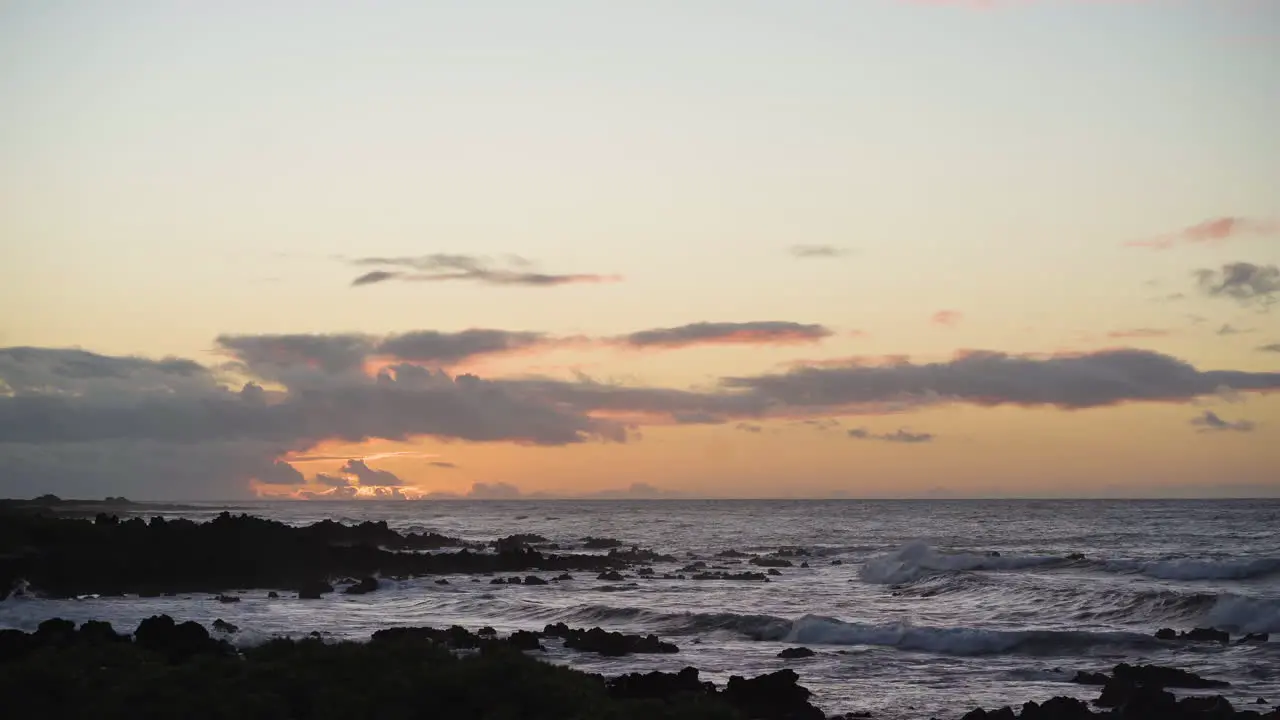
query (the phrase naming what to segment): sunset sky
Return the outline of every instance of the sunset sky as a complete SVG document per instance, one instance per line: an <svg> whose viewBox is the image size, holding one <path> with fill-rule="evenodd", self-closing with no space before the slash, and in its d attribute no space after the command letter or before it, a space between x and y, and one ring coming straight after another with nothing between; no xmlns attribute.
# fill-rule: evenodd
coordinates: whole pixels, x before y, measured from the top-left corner
<svg viewBox="0 0 1280 720"><path fill-rule="evenodd" d="M180 498L528 495L770 497L1280 496L1280 189L1280 2L1265 0L844 0L224 2L24 0L0 8L0 496Z"/></svg>

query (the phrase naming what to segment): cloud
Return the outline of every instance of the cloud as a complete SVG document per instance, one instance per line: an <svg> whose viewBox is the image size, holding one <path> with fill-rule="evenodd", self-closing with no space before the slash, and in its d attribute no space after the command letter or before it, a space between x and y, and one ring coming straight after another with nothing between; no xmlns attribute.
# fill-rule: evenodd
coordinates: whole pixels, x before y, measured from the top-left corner
<svg viewBox="0 0 1280 720"><path fill-rule="evenodd" d="M458 465L452 462L442 461L432 461L428 463L430 466L447 469L454 469L458 467Z"/></svg>
<svg viewBox="0 0 1280 720"><path fill-rule="evenodd" d="M1163 337L1169 336L1172 332L1166 329L1150 328L1132 328L1134 329L1119 330L1108 332L1106 337L1116 339L1137 339Z"/></svg>
<svg viewBox="0 0 1280 720"><path fill-rule="evenodd" d="M571 284L617 282L622 276L598 274L550 274L531 271L529 261L517 256L508 256L496 261L482 256L437 253L420 256L380 257L365 257L349 260L350 264L361 266L379 266L405 268L409 270L374 270L361 275L352 281L352 286L370 285L394 280L412 282L468 281L491 285L548 287Z"/></svg>
<svg viewBox="0 0 1280 720"><path fill-rule="evenodd" d="M431 330L423 330L388 336L377 345L375 352L382 356L413 362L426 362L448 365L479 356L525 349L550 343L545 334L534 332L519 332L491 329L469 329L460 332L450 333Z"/></svg>
<svg viewBox="0 0 1280 720"><path fill-rule="evenodd" d="M892 433L882 434L875 434L865 428L855 428L847 431L847 435L851 438L862 440L874 440L894 443L911 444L927 443L933 441L935 436L929 433L914 433L902 428Z"/></svg>
<svg viewBox="0 0 1280 720"><path fill-rule="evenodd" d="M1273 352L1280 353L1280 342L1271 344L1260 346L1256 349L1261 352Z"/></svg>
<svg viewBox="0 0 1280 720"><path fill-rule="evenodd" d="M1236 262L1223 265L1220 270L1202 269L1195 272L1201 291L1212 297L1226 297L1234 299L1243 304L1258 304L1266 307L1276 302L1276 296L1280 291L1280 268L1275 265L1262 266L1246 262Z"/></svg>
<svg viewBox="0 0 1280 720"><path fill-rule="evenodd" d="M350 459L340 468L339 472L355 477L361 486L399 486L405 484L398 476L388 471L371 468L363 460L355 459Z"/></svg>
<svg viewBox="0 0 1280 720"><path fill-rule="evenodd" d="M685 497L684 493L659 488L645 482L636 482L623 489L608 489L580 494L576 496L587 499L656 499Z"/></svg>
<svg viewBox="0 0 1280 720"><path fill-rule="evenodd" d="M1169 249L1181 244L1217 244L1242 237L1274 234L1280 231L1280 224L1270 220L1262 220L1237 217L1217 217L1182 229L1173 233L1147 239L1126 242L1125 246L1155 249Z"/></svg>
<svg viewBox="0 0 1280 720"><path fill-rule="evenodd" d="M251 479L263 484L272 485L300 485L306 482L302 474L287 462L276 461L254 474Z"/></svg>
<svg viewBox="0 0 1280 720"><path fill-rule="evenodd" d="M752 433L761 433L763 430L762 426L752 423L740 422L735 425L734 429Z"/></svg>
<svg viewBox="0 0 1280 720"><path fill-rule="evenodd" d="M332 475L324 473L318 473L312 480L317 484L335 488L352 486L351 481L347 478L342 476Z"/></svg>
<svg viewBox="0 0 1280 720"><path fill-rule="evenodd" d="M1240 432L1252 432L1255 428L1254 423L1244 420L1233 422L1229 422L1222 419L1214 412L1206 410L1199 416L1191 420L1190 424L1199 428L1201 432L1225 432L1229 431Z"/></svg>
<svg viewBox="0 0 1280 720"><path fill-rule="evenodd" d="M790 246L788 250L791 255L798 258L833 258L845 256L849 250L831 245L817 244L799 244Z"/></svg>
<svg viewBox="0 0 1280 720"><path fill-rule="evenodd" d="M962 320L963 316L961 312L950 310L940 310L931 316L931 322L937 325L949 327L955 326Z"/></svg>
<svg viewBox="0 0 1280 720"><path fill-rule="evenodd" d="M476 499L515 499L521 497L521 492L518 487L505 482L497 482L491 483L475 482L465 497Z"/></svg>
<svg viewBox="0 0 1280 720"><path fill-rule="evenodd" d="M778 321L755 321L751 322L700 322L675 327L646 330L619 337L617 341L633 347L644 348L678 348L706 344L793 344L818 342L834 333L823 325Z"/></svg>
<svg viewBox="0 0 1280 720"><path fill-rule="evenodd" d="M342 373L361 370L375 347L373 339L367 335L351 333L332 334L303 334L219 335L215 341L220 350L234 357L251 371L266 379L274 380L281 377L281 372L293 367L301 366L329 373Z"/></svg>
<svg viewBox="0 0 1280 720"><path fill-rule="evenodd" d="M987 406L1051 406L1074 409L1105 406L1130 402L1185 402L1199 396L1213 394L1223 385L1242 392L1280 390L1280 373L1256 373L1233 371L1203 371L1167 355L1136 348L1046 356L1013 355L986 351L969 351L950 361L924 364L901 363L879 366L860 365L840 368L797 368L784 373L725 378L722 383L725 388L742 391L773 408L784 407L795 413L803 408L834 407L920 398L930 403L953 402Z"/></svg>
<svg viewBox="0 0 1280 720"><path fill-rule="evenodd" d="M1240 334L1248 334L1255 331L1251 328L1237 328L1229 324L1223 324L1215 333L1220 336L1226 336Z"/></svg>

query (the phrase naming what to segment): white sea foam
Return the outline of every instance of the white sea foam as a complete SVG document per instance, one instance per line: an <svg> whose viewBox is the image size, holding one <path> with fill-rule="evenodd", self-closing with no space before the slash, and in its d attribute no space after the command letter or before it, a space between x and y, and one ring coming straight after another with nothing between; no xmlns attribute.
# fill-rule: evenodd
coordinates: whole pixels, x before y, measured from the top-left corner
<svg viewBox="0 0 1280 720"><path fill-rule="evenodd" d="M1063 558L1052 556L1007 556L967 553L948 553L940 552L925 543L917 541L906 545L889 554L868 560L859 571L860 578L866 582L880 584L898 584L911 582L931 573L986 570L1012 570L1064 562Z"/></svg>

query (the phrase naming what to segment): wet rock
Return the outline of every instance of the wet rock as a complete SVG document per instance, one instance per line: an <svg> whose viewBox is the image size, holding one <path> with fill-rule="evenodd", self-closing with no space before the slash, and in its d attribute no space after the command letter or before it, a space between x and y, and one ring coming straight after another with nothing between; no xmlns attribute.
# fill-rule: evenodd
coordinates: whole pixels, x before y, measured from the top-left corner
<svg viewBox="0 0 1280 720"><path fill-rule="evenodd" d="M616 564L631 564L665 562L677 562L677 557L661 554L650 550L633 547L627 550L612 549L605 557Z"/></svg>
<svg viewBox="0 0 1280 720"><path fill-rule="evenodd" d="M780 576L783 574L775 568L770 568L767 572L768 575L773 576Z"/></svg>
<svg viewBox="0 0 1280 720"><path fill-rule="evenodd" d="M767 576L763 573L747 572L738 573L716 572L703 572L691 576L691 579L698 580L734 580L757 581L768 581Z"/></svg>
<svg viewBox="0 0 1280 720"><path fill-rule="evenodd" d="M346 588L343 592L348 595L361 595L373 592L378 589L378 581L376 577L366 576L357 583Z"/></svg>
<svg viewBox="0 0 1280 720"><path fill-rule="evenodd" d="M583 547L587 549L608 549L622 547L623 543L619 540L612 538L606 538L586 537L582 539Z"/></svg>
<svg viewBox="0 0 1280 720"><path fill-rule="evenodd" d="M773 567L777 568L786 567L794 567L793 563L789 560L778 558L762 558L758 557L749 560L749 564L762 567Z"/></svg>
<svg viewBox="0 0 1280 720"><path fill-rule="evenodd" d="M511 634L507 640L509 644L520 650L524 651L545 650L540 642L540 634L528 631L516 631Z"/></svg>
<svg viewBox="0 0 1280 720"><path fill-rule="evenodd" d="M321 599L322 594L334 592L334 587L326 581L311 581L301 585L297 590L299 599Z"/></svg>
<svg viewBox="0 0 1280 720"><path fill-rule="evenodd" d="M1072 679L1071 682L1076 684L1102 686L1106 684L1110 679L1106 674L1100 673L1093 673L1082 671L1078 671Z"/></svg>
<svg viewBox="0 0 1280 720"><path fill-rule="evenodd" d="M223 642L212 639L204 627L194 622L177 623L167 615L151 616L142 621L134 632L135 643L141 648L166 656L172 663L178 663L198 654L224 654L230 651L230 647Z"/></svg>
<svg viewBox="0 0 1280 720"><path fill-rule="evenodd" d="M1248 633L1237 641L1237 644L1246 644L1265 643L1269 641L1269 633Z"/></svg>
<svg viewBox="0 0 1280 720"><path fill-rule="evenodd" d="M1230 642L1230 636L1227 632L1211 628L1196 628L1192 630L1178 634L1179 639L1193 641L1216 642L1225 644Z"/></svg>
<svg viewBox="0 0 1280 720"><path fill-rule="evenodd" d="M1074 552L1067 555L1066 559L1070 561L1081 561L1086 559L1086 556L1082 553Z"/></svg>
<svg viewBox="0 0 1280 720"><path fill-rule="evenodd" d="M696 572L707 568L707 564L702 561L695 561L697 562L690 563L680 568L678 572Z"/></svg>
<svg viewBox="0 0 1280 720"><path fill-rule="evenodd" d="M729 549L716 553L716 557L723 558L743 558L750 557L752 556L748 553L741 552L735 549Z"/></svg>
<svg viewBox="0 0 1280 720"><path fill-rule="evenodd" d="M510 577L505 580L506 584L521 584L521 578L517 577Z"/></svg>
<svg viewBox="0 0 1280 720"><path fill-rule="evenodd" d="M597 580L600 580L614 582L622 581L624 578L621 574L615 571L609 571L598 574Z"/></svg>
<svg viewBox="0 0 1280 720"><path fill-rule="evenodd" d="M491 544L500 549L505 546L506 547L526 546L536 544L549 542L549 539L538 534L528 533L518 533L498 539Z"/></svg>
<svg viewBox="0 0 1280 720"><path fill-rule="evenodd" d="M90 642L129 642L129 636L117 633L109 622L92 620L83 623L79 629L79 639Z"/></svg>
<svg viewBox="0 0 1280 720"><path fill-rule="evenodd" d="M1230 687L1228 682L1210 679L1179 669L1152 665L1132 665L1123 663L1116 666L1113 671L1113 678L1128 683L1153 687L1172 688L1199 689Z"/></svg>
<svg viewBox="0 0 1280 720"><path fill-rule="evenodd" d="M613 699L628 700L658 700L665 701L682 696L713 696L717 694L713 683L699 681L699 671L691 667L686 667L678 673L651 672L647 673L629 673L606 681L607 692Z"/></svg>
<svg viewBox="0 0 1280 720"><path fill-rule="evenodd" d="M801 561L800 567L806 569L810 567L809 563L806 561L802 562Z"/></svg>
<svg viewBox="0 0 1280 720"><path fill-rule="evenodd" d="M478 630L476 634L483 637L491 637L496 636L497 632L495 629L489 626L485 626Z"/></svg>
<svg viewBox="0 0 1280 720"><path fill-rule="evenodd" d="M279 599L280 597L279 593L275 591L269 591L267 595L267 599Z"/></svg>
<svg viewBox="0 0 1280 720"><path fill-rule="evenodd" d="M505 585L507 580L500 578L494 578L489 581L489 584L494 585Z"/></svg>
<svg viewBox="0 0 1280 720"><path fill-rule="evenodd" d="M221 594L216 596L216 601L223 603L237 603L241 601L241 598L237 596Z"/></svg>
<svg viewBox="0 0 1280 720"><path fill-rule="evenodd" d="M560 581L570 581L574 579L573 576L568 573L563 573L554 579Z"/></svg>
<svg viewBox="0 0 1280 720"><path fill-rule="evenodd" d="M843 561L839 559L835 559L829 563L833 566L839 566L843 565Z"/></svg>
<svg viewBox="0 0 1280 720"><path fill-rule="evenodd" d="M790 659L806 658L814 656L816 653L812 650L806 647L796 647L794 648L787 648L778 653L777 658Z"/></svg>
<svg viewBox="0 0 1280 720"><path fill-rule="evenodd" d="M645 567L643 568L639 568L636 572L638 575L647 577L649 576L653 576L655 573L654 569L650 567Z"/></svg>
<svg viewBox="0 0 1280 720"><path fill-rule="evenodd" d="M549 584L548 581L536 576L530 575L525 578L523 582L524 585L545 585Z"/></svg>
<svg viewBox="0 0 1280 720"><path fill-rule="evenodd" d="M794 671L787 669L750 679L732 675L722 695L731 704L755 718L762 720L824 720L825 714L808 702L811 692L798 684L798 676Z"/></svg>
<svg viewBox="0 0 1280 720"><path fill-rule="evenodd" d="M449 585L450 583L446 578L435 579L434 584L439 585Z"/></svg>
<svg viewBox="0 0 1280 720"><path fill-rule="evenodd" d="M804 548L781 548L774 554L779 557L808 557L811 555L810 551Z"/></svg>
<svg viewBox="0 0 1280 720"><path fill-rule="evenodd" d="M594 652L605 656L618 657L630 654L666 654L678 652L678 647L671 643L664 642L654 635L626 635L616 632L610 632L597 627L586 630L570 628L562 622L545 626L542 634L549 637L558 637L564 639L564 648L590 652Z"/></svg>
<svg viewBox="0 0 1280 720"><path fill-rule="evenodd" d="M239 627L231 623L218 618L212 624L213 629L219 631L230 634L238 632Z"/></svg>
<svg viewBox="0 0 1280 720"><path fill-rule="evenodd" d="M1156 639L1165 640L1175 640L1178 636L1177 631L1171 628L1161 628L1154 635Z"/></svg>

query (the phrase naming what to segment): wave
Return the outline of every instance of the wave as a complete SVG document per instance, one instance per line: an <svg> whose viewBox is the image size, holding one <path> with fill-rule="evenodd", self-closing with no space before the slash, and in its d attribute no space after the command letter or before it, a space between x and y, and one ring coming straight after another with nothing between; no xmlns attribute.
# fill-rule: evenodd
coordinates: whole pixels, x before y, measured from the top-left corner
<svg viewBox="0 0 1280 720"><path fill-rule="evenodd" d="M952 553L940 552L923 542L912 542L891 553L868 560L859 571L859 576L864 582L895 585L913 582L933 573L990 570L1011 570L1052 565L1060 565L1069 562L1067 558L1055 556L1004 556L996 554Z"/></svg>
<svg viewBox="0 0 1280 720"><path fill-rule="evenodd" d="M1267 557L1244 560L1225 560L1179 559L1156 561L1119 560L1101 563L1103 571L1128 574L1139 574L1158 579L1191 581L1200 580L1239 580L1257 578L1280 573L1280 558Z"/></svg>
<svg viewBox="0 0 1280 720"><path fill-rule="evenodd" d="M1263 599L1232 595L1225 595L1219 597L1204 617L1213 627L1239 633L1280 633L1280 599Z"/></svg>

